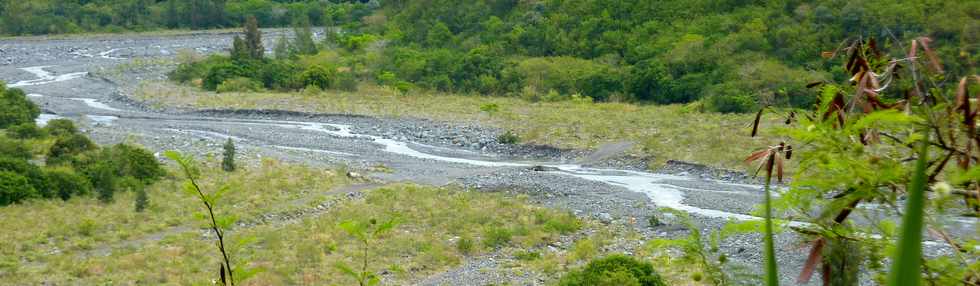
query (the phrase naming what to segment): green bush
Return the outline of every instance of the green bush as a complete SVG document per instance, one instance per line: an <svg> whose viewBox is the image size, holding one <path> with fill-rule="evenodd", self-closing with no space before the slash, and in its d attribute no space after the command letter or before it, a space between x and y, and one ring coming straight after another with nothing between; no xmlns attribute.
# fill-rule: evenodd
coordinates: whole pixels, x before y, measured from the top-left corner
<svg viewBox="0 0 980 286"><path fill-rule="evenodd" d="M352 92L357 91L359 82L356 76L351 72L341 72L337 74L337 88L344 91Z"/></svg>
<svg viewBox="0 0 980 286"><path fill-rule="evenodd" d="M505 133L498 135L497 139L498 143L505 144L517 144L520 140L519 136L516 134L508 130Z"/></svg>
<svg viewBox="0 0 980 286"><path fill-rule="evenodd" d="M56 165L71 162L74 156L84 152L97 149L99 147L87 137L81 134L74 134L72 135L58 138L50 148L45 162L49 165Z"/></svg>
<svg viewBox="0 0 980 286"><path fill-rule="evenodd" d="M259 79L266 88L271 89L281 90L298 89L303 87L297 81L297 76L302 70L292 62L287 60L272 60L265 64L257 73Z"/></svg>
<svg viewBox="0 0 980 286"><path fill-rule="evenodd" d="M103 151L102 160L112 162L116 170L115 175L122 177L132 177L143 183L148 184L154 182L165 173L159 162L149 151L138 147L126 144L118 144L108 148Z"/></svg>
<svg viewBox="0 0 980 286"><path fill-rule="evenodd" d="M45 175L51 193L63 200L67 200L74 196L90 194L92 190L91 182L85 177L76 173L69 168L55 168L46 170Z"/></svg>
<svg viewBox="0 0 980 286"><path fill-rule="evenodd" d="M19 174L8 171L0 171L0 206L8 205L20 202L27 199L34 198L39 196L37 192L31 184L29 183L27 178Z"/></svg>
<svg viewBox="0 0 980 286"><path fill-rule="evenodd" d="M0 85L0 129L6 128L10 126L28 123L33 123L35 119L40 115L40 109L32 102L27 99L25 93L20 89L6 89L6 85Z"/></svg>
<svg viewBox="0 0 980 286"><path fill-rule="evenodd" d="M17 139L31 139L43 137L45 135L43 130L37 127L37 125L33 122L28 122L15 125L11 126L7 129L7 133L9 137Z"/></svg>
<svg viewBox="0 0 980 286"><path fill-rule="evenodd" d="M202 87L205 89L214 91L222 83L228 80L249 75L243 66L233 62L227 61L210 67L202 79Z"/></svg>
<svg viewBox="0 0 980 286"><path fill-rule="evenodd" d="M300 75L300 81L304 87L314 86L324 90L332 87L337 73L333 70L320 65L314 65L303 71Z"/></svg>
<svg viewBox="0 0 980 286"><path fill-rule="evenodd" d="M79 133L72 120L66 119L55 119L49 121L43 129L43 131L49 135L57 137L65 137Z"/></svg>
<svg viewBox="0 0 980 286"><path fill-rule="evenodd" d="M262 83L252 79L244 77L237 77L235 78L229 79L223 82L217 86L216 90L218 93L229 92L253 92L258 91L262 89Z"/></svg>
<svg viewBox="0 0 980 286"><path fill-rule="evenodd" d="M509 244L512 238L513 234L509 229L494 226L490 226L484 230L483 237L483 244L487 247L491 248L495 248Z"/></svg>
<svg viewBox="0 0 980 286"><path fill-rule="evenodd" d="M26 160L32 159L33 155L30 150L22 141L16 140L12 140L5 137L0 137L0 157L5 157L21 159Z"/></svg>
<svg viewBox="0 0 980 286"><path fill-rule="evenodd" d="M704 104L708 111L727 113L741 113L752 112L757 109L757 97L745 91L740 90L735 84L729 83L716 85L709 89L709 94L704 100Z"/></svg>
<svg viewBox="0 0 980 286"><path fill-rule="evenodd" d="M47 181L42 170L37 166L25 160L0 156L0 171L6 171L21 175L27 178L28 183L32 186L32 188L47 197L50 197L47 191L48 187Z"/></svg>
<svg viewBox="0 0 980 286"><path fill-rule="evenodd" d="M594 260L590 262L584 268L573 270L561 278L558 285L565 286L661 286L667 285L655 271L651 263L640 261L632 257L621 255L613 255Z"/></svg>
<svg viewBox="0 0 980 286"><path fill-rule="evenodd" d="M167 77L171 80L183 83L190 82L199 79L204 79L207 75L211 68L217 65L230 62L230 58L218 55L214 55L199 61L190 61L179 64L177 68L169 73Z"/></svg>

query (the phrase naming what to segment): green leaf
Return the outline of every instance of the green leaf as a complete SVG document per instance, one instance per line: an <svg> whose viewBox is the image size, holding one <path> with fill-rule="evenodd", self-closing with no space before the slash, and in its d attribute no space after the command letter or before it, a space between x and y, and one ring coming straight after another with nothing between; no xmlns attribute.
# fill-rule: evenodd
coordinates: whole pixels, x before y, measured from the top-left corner
<svg viewBox="0 0 980 286"><path fill-rule="evenodd" d="M355 237L362 242L367 240L366 232L366 228L364 225L352 220L341 222L338 226L350 235Z"/></svg>
<svg viewBox="0 0 980 286"><path fill-rule="evenodd" d="M902 222L901 235L898 242L898 248L893 259L894 263L889 274L888 285L895 286L901 285L910 286L916 286L920 284L922 253L922 236L925 200L926 172L928 160L928 142L924 140L919 143L918 158L912 180L907 190L908 194L905 211ZM928 130L923 130L923 136L928 137Z"/></svg>
<svg viewBox="0 0 980 286"><path fill-rule="evenodd" d="M251 268L240 266L235 266L233 271L236 282L240 283L245 281L253 277L259 273L266 271L264 268L258 267Z"/></svg>

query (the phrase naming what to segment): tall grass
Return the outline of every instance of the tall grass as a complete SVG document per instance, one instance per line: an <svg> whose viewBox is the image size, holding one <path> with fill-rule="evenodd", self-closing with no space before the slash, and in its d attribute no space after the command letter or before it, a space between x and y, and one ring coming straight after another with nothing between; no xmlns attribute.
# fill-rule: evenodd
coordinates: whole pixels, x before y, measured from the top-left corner
<svg viewBox="0 0 980 286"><path fill-rule="evenodd" d="M923 131L924 139L919 143L918 158L910 185L907 190L908 196L905 213L903 217L901 233L898 243L898 248L894 255L891 270L889 274L888 285L893 286L903 285L908 286L918 286L920 282L920 272L922 256L922 239L924 208L924 196L926 176L926 171L928 160L928 131Z"/></svg>

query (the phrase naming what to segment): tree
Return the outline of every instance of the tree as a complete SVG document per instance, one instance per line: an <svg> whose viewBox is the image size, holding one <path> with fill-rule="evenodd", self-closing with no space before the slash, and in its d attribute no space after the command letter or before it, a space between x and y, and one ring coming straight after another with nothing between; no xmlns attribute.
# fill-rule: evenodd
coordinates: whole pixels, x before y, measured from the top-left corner
<svg viewBox="0 0 980 286"><path fill-rule="evenodd" d="M258 24L256 18L253 16L249 16L246 21L245 26L245 43L249 54L252 59L263 59L265 51L262 42L261 37L261 33L258 28Z"/></svg>
<svg viewBox="0 0 980 286"><path fill-rule="evenodd" d="M0 128L5 128L16 125L27 123L33 123L35 118L39 117L40 110L35 104L27 99L25 93L19 89L8 89L0 82Z"/></svg>
<svg viewBox="0 0 980 286"><path fill-rule="evenodd" d="M19 174L8 171L0 171L0 206L3 206L20 202L20 201L38 196L37 192L31 184L30 185L27 178Z"/></svg>
<svg viewBox="0 0 980 286"><path fill-rule="evenodd" d="M291 52L290 43L284 32L282 33L276 44L273 51L276 59L280 60L284 60L290 58L292 53Z"/></svg>
<svg viewBox="0 0 980 286"><path fill-rule="evenodd" d="M237 35L233 39L233 44L230 53L232 59L237 61L238 60L242 60L250 58L251 56L249 51L244 40Z"/></svg>
<svg viewBox="0 0 980 286"><path fill-rule="evenodd" d="M227 172L232 172L236 170L235 157L236 149L233 141L230 137L223 146L224 150L222 164L223 170Z"/></svg>
<svg viewBox="0 0 980 286"><path fill-rule="evenodd" d="M303 16L298 18L294 25L294 38L293 47L297 54L310 55L318 53L318 49L312 36L311 25L308 17Z"/></svg>

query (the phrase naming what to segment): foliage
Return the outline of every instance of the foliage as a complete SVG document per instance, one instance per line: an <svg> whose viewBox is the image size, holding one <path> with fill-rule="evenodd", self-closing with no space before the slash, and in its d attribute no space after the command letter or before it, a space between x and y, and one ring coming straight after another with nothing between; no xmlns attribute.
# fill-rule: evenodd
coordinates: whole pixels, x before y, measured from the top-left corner
<svg viewBox="0 0 980 286"><path fill-rule="evenodd" d="M616 286L614 285L657 286L661 286L666 285L654 269L651 263L638 260L632 257L621 255L611 255L606 257L594 260L590 262L583 268L571 271L560 279L558 285L566 286L589 285Z"/></svg>
<svg viewBox="0 0 980 286"><path fill-rule="evenodd" d="M798 280L806 283L820 266L825 281L854 281L856 269L870 269L876 283L918 284L924 282L940 285L973 281L977 276L975 238L950 236L942 217L949 216L952 209L976 215L980 210L976 202L977 177L969 172L976 164L973 147L978 143L975 127L976 116L969 93L976 76L955 74L956 66L943 67L930 38L916 38L910 41L902 56L893 59L887 51L898 42L881 43L871 37L844 42L838 50L826 52L824 57L843 59L843 83L815 83L817 104L810 112L796 111L786 114L788 127L779 132L807 147L793 152L800 157L799 169L789 190L773 202L773 207L809 224L793 229L812 239L811 252ZM924 229L941 239L959 253L951 257L923 258L921 246ZM948 200L944 203L927 203L922 193L926 182L948 187L937 189L961 189L955 194L960 200ZM892 274L887 276L883 266L891 248L895 248ZM897 238L894 223L883 218L903 216L902 236ZM762 158L784 144L779 144L754 154L751 158ZM889 206L875 209L873 216L863 209L868 204ZM848 219L855 214L871 221L854 224ZM960 78L959 85L954 81L935 81L945 77ZM953 196L951 190L942 197ZM880 239L869 234L881 234ZM906 210L900 211L903 202ZM771 169L771 162L764 168Z"/></svg>
<svg viewBox="0 0 980 286"><path fill-rule="evenodd" d="M370 258L371 244L381 236L389 232L400 223L395 219L390 219L384 222L380 223L375 219L371 218L366 222L350 221L346 221L339 224L339 227L343 229L349 235L355 238L361 245L363 252L361 256L362 262L360 269L355 271L354 269L341 262L336 265L343 273L355 279L360 286L378 285L380 282L380 277L376 274L368 270Z"/></svg>
<svg viewBox="0 0 980 286"><path fill-rule="evenodd" d="M732 284L733 274L722 270L727 261L724 254L718 254L718 242L723 234L719 232L712 234L711 240L706 241L698 225L697 226L687 213L674 210L665 210L673 214L681 219L681 223L686 227L689 232L688 236L675 239L654 239L647 242L648 246L656 250L660 250L672 248L681 250L683 254L679 260L697 267L699 272L695 272L698 277L697 281L707 278L707 282L713 285L723 286Z"/></svg>
<svg viewBox="0 0 980 286"><path fill-rule="evenodd" d="M67 136L58 138L48 151L46 161L48 165L57 165L71 162L74 156L87 151L95 150L99 147L87 137L81 134L73 134Z"/></svg>
<svg viewBox="0 0 980 286"><path fill-rule="evenodd" d="M54 195L63 200L67 200L73 196L86 195L92 192L93 187L91 183L86 177L76 173L73 169L61 167L63 168L59 168L47 169L45 172L45 177L50 189Z"/></svg>
<svg viewBox="0 0 980 286"><path fill-rule="evenodd" d="M227 92L251 92L260 91L262 88L262 83L252 79L244 77L237 77L226 80L220 84L216 88L217 93Z"/></svg>
<svg viewBox="0 0 980 286"><path fill-rule="evenodd" d="M0 137L0 157L5 157L28 160L33 158L33 154L26 144L22 141L9 139L6 137Z"/></svg>
<svg viewBox="0 0 980 286"><path fill-rule="evenodd" d="M8 171L0 171L0 206L4 206L32 198L39 197L39 194L29 182L27 178L19 174Z"/></svg>
<svg viewBox="0 0 980 286"><path fill-rule="evenodd" d="M300 81L304 87L308 87L313 86L322 89L327 89L333 86L336 75L336 72L326 67L319 65L314 65L303 71L299 76Z"/></svg>
<svg viewBox="0 0 980 286"><path fill-rule="evenodd" d="M0 82L0 130L11 126L29 123L33 123L35 118L40 115L40 109L34 103L27 99L26 94L20 89L13 88L7 89L5 85Z"/></svg>
<svg viewBox="0 0 980 286"><path fill-rule="evenodd" d="M200 174L192 157L186 156L174 151L166 151L165 156L177 163L182 173L187 179L183 187L183 191L189 195L199 198L201 203L205 206L211 229L217 237L217 246L222 258L222 262L218 276L222 285L229 285L234 286L236 282L240 282L244 281L256 273L256 270L246 268L242 265L233 265L229 257L228 251L226 247L225 236L225 231L231 227L237 218L230 216L219 216L215 214L215 207L217 203L222 197L230 191L230 187L226 185L213 193L206 193L201 188L198 182ZM234 279L237 274L238 280Z"/></svg>
<svg viewBox="0 0 980 286"><path fill-rule="evenodd" d="M44 197L51 197L51 193L47 191L50 188L43 171L37 166L23 159L18 159L0 156L0 171L10 172L26 178L28 183L34 191L37 191L37 194ZM17 201L10 200L10 203L16 203Z"/></svg>
<svg viewBox="0 0 980 286"><path fill-rule="evenodd" d="M143 212L149 204L149 198L145 188L140 187L136 189L136 196L134 199L134 210L137 212Z"/></svg>
<svg viewBox="0 0 980 286"><path fill-rule="evenodd" d="M34 139L42 137L46 135L44 131L40 128L33 122L29 122L11 126L7 128L7 133L9 137L16 139Z"/></svg>
<svg viewBox="0 0 980 286"><path fill-rule="evenodd" d="M74 124L74 122L68 119L55 119L49 121L43 129L46 134L59 138L63 137L67 137L78 134L78 131Z"/></svg>
<svg viewBox="0 0 980 286"><path fill-rule="evenodd" d="M230 137L223 146L222 163L222 169L227 172L231 172L235 171L236 167L235 161L236 149L234 143Z"/></svg>
<svg viewBox="0 0 980 286"><path fill-rule="evenodd" d="M514 133L508 130L501 134L497 136L497 142L503 144L516 144L520 141L520 137Z"/></svg>
<svg viewBox="0 0 980 286"><path fill-rule="evenodd" d="M258 24L257 19L253 16L248 16L245 22L244 29L245 37L244 42L245 46L244 50L250 59L260 60L264 58L265 50L262 43L261 33L258 29Z"/></svg>

